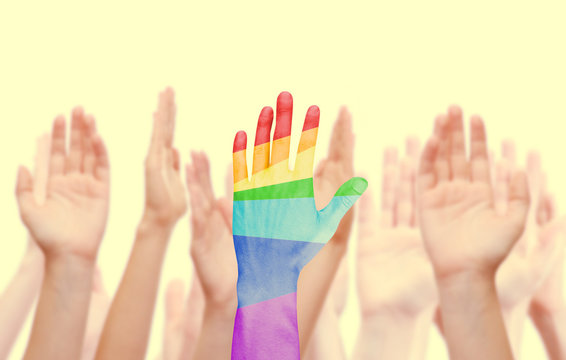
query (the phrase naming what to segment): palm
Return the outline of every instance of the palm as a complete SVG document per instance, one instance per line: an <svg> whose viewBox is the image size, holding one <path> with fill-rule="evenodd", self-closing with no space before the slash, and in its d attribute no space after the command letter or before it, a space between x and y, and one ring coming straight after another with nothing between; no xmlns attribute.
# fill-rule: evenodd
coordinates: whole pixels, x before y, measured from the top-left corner
<svg viewBox="0 0 566 360"><path fill-rule="evenodd" d="M363 246L362 252L358 260L358 286L363 316L370 316L384 309L395 309L407 314L416 314L427 308L436 305L436 289L431 266L424 249L418 229L403 227L398 228L382 229L376 235L359 241Z"/></svg>
<svg viewBox="0 0 566 360"><path fill-rule="evenodd" d="M440 185L431 191L422 195L421 209L422 225L426 243L433 261L441 268L448 271L456 271L463 267L474 264L490 265L510 250L514 243L513 239L518 237L522 229L521 224L510 224L506 222L500 222L492 205L492 193L491 186L486 183L475 183L454 181ZM480 237L474 235L479 228L486 234ZM426 241L433 238L435 241Z"/></svg>
<svg viewBox="0 0 566 360"><path fill-rule="evenodd" d="M57 119L54 124L50 163L50 168L44 202L40 203L32 195L31 176L27 170L23 169L19 173L17 193L22 218L28 227L33 237L46 254L63 251L90 258L94 258L103 235L108 214L109 190L108 161L105 148L99 136L95 134L93 118L84 116L79 109L73 114L71 150L67 156L65 148L65 124L63 119Z"/></svg>

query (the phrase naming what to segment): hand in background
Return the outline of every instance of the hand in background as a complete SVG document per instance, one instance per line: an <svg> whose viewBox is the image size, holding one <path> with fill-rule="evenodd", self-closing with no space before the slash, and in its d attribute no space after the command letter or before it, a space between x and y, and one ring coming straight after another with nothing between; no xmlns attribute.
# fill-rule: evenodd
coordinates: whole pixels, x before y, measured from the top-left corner
<svg viewBox="0 0 566 360"><path fill-rule="evenodd" d="M417 183L420 225L427 252L432 262L439 291L443 326L450 354L453 359L480 358L512 359L512 355L505 329L495 287L495 274L498 267L509 253L523 232L529 205L529 195L526 174L517 171L512 174L509 188L507 213L503 216L497 213L491 181L484 124L480 117L474 116L471 120L471 155L467 160L462 113L459 107L451 107L446 115L441 115L436 119L435 133L428 142L422 155Z"/></svg>
<svg viewBox="0 0 566 360"><path fill-rule="evenodd" d="M165 307L165 324L163 338L163 350L161 358L164 360L188 360L192 359L200 332L204 305L204 300L201 287L197 277L193 277L191 288L186 299L185 297L183 281L179 279L175 279L169 282L166 292Z"/></svg>
<svg viewBox="0 0 566 360"><path fill-rule="evenodd" d="M153 129L151 141L145 163L145 207L126 269L109 311L96 356L97 359L139 359L145 357L162 267L168 243L176 223L186 210L185 190L181 182L179 153L173 144L176 110L174 94L172 88L167 88L159 94L157 110L153 117Z"/></svg>
<svg viewBox="0 0 566 360"><path fill-rule="evenodd" d="M387 148L384 155L381 206L381 214L377 217L371 192L367 192L360 200L360 209L358 219L357 287L360 301L362 323L354 354L355 359L394 358L416 359L425 357L428 332L430 328L437 303L437 291L431 264L426 253L417 222L415 196L414 190L419 148L417 139L409 138L406 144L406 156L399 164L396 148Z"/></svg>
<svg viewBox="0 0 566 360"><path fill-rule="evenodd" d="M302 357L306 359L344 359L346 356L339 326L339 319L345 307L348 293L348 280L349 272L346 254L354 216L354 208L351 208L342 219L334 235L329 242L305 267L299 276L298 291L298 308L299 330ZM327 157L321 160L315 171L314 177L315 201L317 209L322 209L327 205L340 185L349 179L354 175L353 163L354 135L352 129L352 116L346 107L342 107L333 128ZM278 104L282 102L280 97Z"/></svg>
<svg viewBox="0 0 566 360"><path fill-rule="evenodd" d="M44 255L34 240L28 233L27 248L18 270L0 297L0 327L3 333L0 337L0 359L8 358L11 349L35 300L43 278L44 266ZM38 138L35 159L35 167L33 179L33 192L36 202L41 204L45 199L49 164L50 142L49 133Z"/></svg>
<svg viewBox="0 0 566 360"><path fill-rule="evenodd" d="M21 167L18 174L16 193L22 219L46 256L71 255L80 257L89 261L95 260L100 242L104 233L108 213L109 191L109 165L105 147L100 137L96 133L94 119L90 116L86 116L81 108L76 108L73 112L71 130L70 150L67 155L65 143L65 122L62 116L57 117L53 125L49 171L45 201L40 204L34 196L32 175L25 167Z"/></svg>
<svg viewBox="0 0 566 360"><path fill-rule="evenodd" d="M45 276L29 341L25 355L25 359L77 359L80 355L84 338L95 260L107 221L109 186L109 164L105 146L95 130L94 118L85 114L81 108L75 108L72 116L69 154L66 150L65 122L62 116L55 119L52 132L45 202L38 201L34 194L31 175L26 168L21 167L18 174L16 193L22 219L45 255Z"/></svg>
<svg viewBox="0 0 566 360"><path fill-rule="evenodd" d="M143 217L161 227L168 229L172 228L181 216L186 212L187 206L185 191L180 174L180 156L178 151L173 145L173 141L175 125L176 108L173 89L167 88L159 96L158 108L154 114L154 124L150 146L145 163L145 212Z"/></svg>
<svg viewBox="0 0 566 360"><path fill-rule="evenodd" d="M191 220L191 244L190 251L195 267L195 273L202 288L204 299L204 314L193 314L202 318L202 330L199 335L195 350L194 359L224 359L230 356L234 318L237 305L237 296L236 289L238 270L232 237L231 224L232 202L225 198L216 198L213 191L210 175L210 166L207 156L203 153L192 153L192 164L187 164L186 171L187 186L190 196Z"/></svg>

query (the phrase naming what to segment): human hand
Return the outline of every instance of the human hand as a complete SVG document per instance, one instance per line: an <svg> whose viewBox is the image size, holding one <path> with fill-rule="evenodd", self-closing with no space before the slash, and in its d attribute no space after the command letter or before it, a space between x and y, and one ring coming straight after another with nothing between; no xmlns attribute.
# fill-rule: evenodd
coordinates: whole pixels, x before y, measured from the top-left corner
<svg viewBox="0 0 566 360"><path fill-rule="evenodd" d="M524 172L515 171L511 178L509 189L507 213L503 216L496 213L493 190L490 181L489 166L484 125L480 117L474 116L471 121L471 155L469 161L466 156L462 114L458 107L451 107L446 115L439 116L436 121L434 135L428 142L422 155L417 184L419 204L420 222L423 238L437 278L443 278L463 273L493 274L522 234L529 205L528 185Z"/></svg>
<svg viewBox="0 0 566 360"><path fill-rule="evenodd" d="M426 311L432 312L437 303L437 291L431 264L427 256L417 223L416 208L414 189L417 161L419 153L418 139L408 138L407 143L406 158L398 164L396 148L390 148L385 151L383 167L382 198L381 215L377 218L370 190L360 198L360 211L358 217L358 259L357 284L363 321L370 320L377 315L388 313L398 316L415 317Z"/></svg>
<svg viewBox="0 0 566 360"><path fill-rule="evenodd" d="M234 142L234 194L233 233L239 270L238 285L238 308L234 330L232 356L238 358L253 354L257 357L267 356L286 358L298 357L299 353L296 314L296 294L297 282L300 271L333 235L342 217L366 188L368 183L360 178L351 179L342 185L325 209L317 211L314 199L312 173L319 114L318 107L312 106L307 113L294 170L289 170L288 164L291 123L290 113L278 113L273 143L273 150L270 163L270 134L274 111L269 107L264 108L259 116L254 152L252 179L248 180L245 150L247 140L245 132L238 132Z"/></svg>
<svg viewBox="0 0 566 360"><path fill-rule="evenodd" d="M207 306L219 309L233 317L237 304L237 298L236 289L238 270L231 232L231 219L232 205L231 201L225 198L217 199L214 194L210 174L210 166L207 156L203 153L196 153L191 153L192 163L186 165L186 172L187 186L190 194L191 224L192 238L190 252L195 265L195 269L202 287Z"/></svg>
<svg viewBox="0 0 566 360"><path fill-rule="evenodd" d="M154 125L150 147L145 162L145 191L146 195L144 219L170 230L185 212L187 207L185 193L180 174L180 156L178 150L173 147L173 142L176 110L174 94L172 88L166 88L159 96L158 108L154 114Z"/></svg>
<svg viewBox="0 0 566 360"><path fill-rule="evenodd" d="M497 285L500 302L505 313L520 307L525 314L529 303L538 288L548 273L557 253L558 240L564 227L562 223L557 221L551 222L547 219L549 212L553 212L553 205L549 195L545 193L544 178L540 164L540 156L536 153L530 153L527 162L527 173L531 202L533 203L526 220L525 231L509 255L502 264L497 273ZM496 197L496 206L504 213L507 207L507 198L506 194L510 179L509 174L511 170L516 167L515 160L515 145L511 142L504 142L503 147L503 160L497 164Z"/></svg>
<svg viewBox="0 0 566 360"><path fill-rule="evenodd" d="M94 262L103 235L108 215L109 189L109 164L106 149L102 140L96 133L93 116L85 115L81 108L74 108L72 115L70 149L67 155L65 143L65 121L63 116L56 117L53 125L46 195L44 203L39 203L34 195L33 180L29 170L24 167L19 168L16 192L22 220L47 257L63 255L73 255Z"/></svg>

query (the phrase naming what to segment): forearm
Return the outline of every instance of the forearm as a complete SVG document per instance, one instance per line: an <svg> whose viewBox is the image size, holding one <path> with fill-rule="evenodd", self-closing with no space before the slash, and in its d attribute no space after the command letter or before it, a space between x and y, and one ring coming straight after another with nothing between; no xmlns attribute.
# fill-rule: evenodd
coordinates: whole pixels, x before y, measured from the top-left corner
<svg viewBox="0 0 566 360"><path fill-rule="evenodd" d="M101 336L97 352L96 359L141 359L145 356L156 299L162 266L167 245L172 229L159 227L149 220L145 216L138 228L133 248L122 280L108 313L107 319Z"/></svg>
<svg viewBox="0 0 566 360"><path fill-rule="evenodd" d="M297 303L298 307L297 311L301 354L304 354L303 349L307 348L318 319L341 261L346 252L346 247L345 242L336 242L330 241L321 250L303 269L300 274L298 284Z"/></svg>
<svg viewBox="0 0 566 360"><path fill-rule="evenodd" d="M2 336L0 336L0 359L8 358L12 346L15 341L39 291L43 277L44 265L43 255L40 249L35 245L30 245L15 275L0 297L0 327L2 330Z"/></svg>
<svg viewBox="0 0 566 360"><path fill-rule="evenodd" d="M232 340L234 327L234 321L235 313L228 309L219 309L207 306L205 308L201 330L198 338L194 355L192 359L197 360L201 359L206 360L222 360L229 359L231 355Z"/></svg>
<svg viewBox="0 0 566 360"><path fill-rule="evenodd" d="M530 314L533 321L544 343L548 356L550 360L562 360L566 359L566 305L560 309L556 309L552 313L536 307L531 307Z"/></svg>
<svg viewBox="0 0 566 360"><path fill-rule="evenodd" d="M23 359L78 359L81 353L87 319L91 290L91 286L94 269L94 262L69 255L61 255L56 258L48 258L45 262L45 275L29 342Z"/></svg>
<svg viewBox="0 0 566 360"><path fill-rule="evenodd" d="M428 335L432 321L432 311L426 311L417 316L411 316L403 314L396 314L393 312L385 311L381 314L372 316L372 318L362 319L362 323L354 349L353 356L353 360L388 359L423 359L425 355L426 344L428 340Z"/></svg>
<svg viewBox="0 0 566 360"><path fill-rule="evenodd" d="M345 360L346 356L339 325L339 319L332 308L332 303L327 300L318 320L312 337L307 348L300 351L305 355L301 357L308 360Z"/></svg>
<svg viewBox="0 0 566 360"><path fill-rule="evenodd" d="M440 306L445 336L451 359L457 360L466 359L513 359L512 351L507 335L496 291L494 274L462 273L449 278L437 279L440 298Z"/></svg>

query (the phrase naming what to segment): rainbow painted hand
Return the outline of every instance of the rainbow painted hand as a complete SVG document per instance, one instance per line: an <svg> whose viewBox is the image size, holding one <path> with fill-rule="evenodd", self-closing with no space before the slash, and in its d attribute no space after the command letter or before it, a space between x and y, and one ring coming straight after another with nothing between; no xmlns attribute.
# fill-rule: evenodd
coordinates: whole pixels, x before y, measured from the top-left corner
<svg viewBox="0 0 566 360"><path fill-rule="evenodd" d="M352 178L341 186L329 204L320 211L316 210L313 187L313 166L320 111L315 105L309 108L305 119L294 170L289 170L289 155L293 100L289 93L283 92L278 96L276 125L270 162L270 136L273 119L272 107L263 108L258 121L253 158L252 179L248 180L246 153L247 135L242 130L236 134L233 151L234 187L233 220L233 236L238 265L238 281L237 285L238 305L235 321L232 348L232 359L283 359L287 360L300 359L296 296L299 273L333 235L341 219L367 187L367 180L360 178Z"/></svg>

